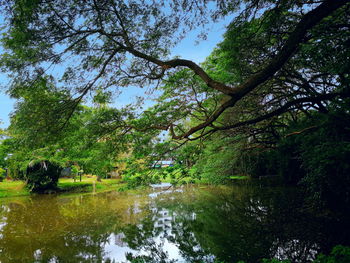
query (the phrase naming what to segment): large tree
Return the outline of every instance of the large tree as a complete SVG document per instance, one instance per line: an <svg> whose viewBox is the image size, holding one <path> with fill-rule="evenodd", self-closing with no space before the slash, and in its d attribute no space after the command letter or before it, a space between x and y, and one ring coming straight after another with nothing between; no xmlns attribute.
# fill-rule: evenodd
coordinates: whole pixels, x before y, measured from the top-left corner
<svg viewBox="0 0 350 263"><path fill-rule="evenodd" d="M153 128L170 131L173 139L193 139L220 130L230 129L259 122L283 113L297 105L311 104L324 109L323 102L335 98L349 96L347 66L341 67L340 71L326 75L324 91L320 92L312 84L324 76L314 69L321 66L316 61L323 56L318 53L320 48L327 49L329 54L345 47L349 40L349 5L347 0L306 1L301 0L257 1L232 0L228 1L206 1L160 1L132 0L128 1L108 0L97 1L69 0L13 0L2 1L3 13L7 21L5 34L2 41L6 52L2 57L2 66L10 72L13 82L9 93L15 97L23 97L23 90L31 91L36 82L42 80L43 75L54 75L58 88L70 94L68 98L63 98L59 101L62 117L58 123L64 126L85 96L96 89L101 90L116 89L133 85L154 86L165 78L168 91L172 87L177 93L175 99L173 94L158 105L143 113L139 119L122 118L113 124L113 116L108 120L104 119L104 124L111 130L122 128L124 132L133 129L143 131ZM231 33L222 47L233 55L222 68L220 57L214 58L214 65L201 66L189 60L170 57L170 50L192 28L208 24L210 19L217 19L231 13L237 14L230 25ZM254 93L256 100L249 100L254 105L259 106L266 101L272 102L263 111L253 112L242 119L239 111L235 111L235 107L240 106L246 97ZM196 110L204 114L191 125L180 125ZM237 116L228 123L223 122L222 115L229 110ZM338 56L345 64L349 55L348 48L342 56ZM230 78L226 78L219 72L223 67ZM212 100L206 104L207 96ZM294 96L287 96L291 91Z"/></svg>

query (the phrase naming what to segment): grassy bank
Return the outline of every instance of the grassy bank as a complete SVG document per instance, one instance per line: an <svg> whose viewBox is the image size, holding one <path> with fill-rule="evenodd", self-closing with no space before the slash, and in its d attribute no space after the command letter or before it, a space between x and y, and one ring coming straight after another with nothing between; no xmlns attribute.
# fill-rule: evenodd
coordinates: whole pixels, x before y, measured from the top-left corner
<svg viewBox="0 0 350 263"><path fill-rule="evenodd" d="M72 193L89 192L93 192L95 188L95 193L96 192L101 192L111 190L117 190L123 185L120 179L104 179L100 182L97 181L95 177L83 177L81 183L78 179L75 183L74 180L70 178L60 178L58 184L58 193ZM26 189L24 181L14 181L6 180L0 183L0 198L8 197L27 196L31 193ZM96 184L94 188L94 183Z"/></svg>
<svg viewBox="0 0 350 263"><path fill-rule="evenodd" d="M25 196L30 194L28 190L25 187L25 183L21 181L11 181L5 180L2 182L0 182L0 198L6 197Z"/></svg>
<svg viewBox="0 0 350 263"><path fill-rule="evenodd" d="M58 187L60 192L92 192L94 189L94 182L95 184L95 191L98 192L110 190L117 189L122 186L122 183L120 179L104 179L100 182L97 181L95 177L83 177L82 182L78 181L78 179L75 183L71 178L62 178L59 180Z"/></svg>

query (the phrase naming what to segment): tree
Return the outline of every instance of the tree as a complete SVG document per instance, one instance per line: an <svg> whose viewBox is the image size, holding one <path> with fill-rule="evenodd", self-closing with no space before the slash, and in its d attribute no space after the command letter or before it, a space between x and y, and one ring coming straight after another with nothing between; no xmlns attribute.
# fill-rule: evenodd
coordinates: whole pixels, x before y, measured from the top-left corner
<svg viewBox="0 0 350 263"><path fill-rule="evenodd" d="M79 105L70 118L70 125L59 132L55 124L57 115L61 106L60 101L68 99L67 93L58 90L49 79L42 79L32 92L22 91L20 99L16 104L11 117L11 124L7 131L9 137L0 144L0 157L6 156L11 153L10 158L6 161L11 177L25 180L31 190L41 192L56 188L61 169L67 167L81 167L87 173L94 174L101 178L106 177L108 173L113 170L116 165L118 154L127 151L130 144L129 138L118 134L106 133L102 137L97 130L108 128L102 124L105 117L112 115L117 120L119 111L106 107L90 107ZM44 131L39 129L44 126L49 126ZM40 109L48 109L45 113Z"/></svg>
<svg viewBox="0 0 350 263"><path fill-rule="evenodd" d="M313 94L312 87L303 84L307 80L300 76L298 85L289 84L309 91L302 97L273 97L276 106L261 115L242 120L238 115L236 121L227 125L220 125L220 118L230 109L234 110L249 94L265 89L267 83L272 84L277 93L286 89L278 89L284 70L303 60L309 62L309 57L298 57L298 54L317 53L320 46L334 48L332 36L328 37L329 25L333 26L346 35L349 3L345 0L303 1L217 1L217 7L213 9L203 1L114 1L110 0L98 1L86 1L74 0L66 1L15 0L1 2L9 25L2 43L7 51L3 56L2 65L12 73L13 81L10 93L15 97L17 90L27 89L31 92L33 83L50 71L50 65L64 67L66 71L57 79L60 89L73 91L78 95L61 102L65 105L62 116L64 126L79 104L90 91L136 85L156 85L159 80L172 78L173 74L186 68L184 78L179 79L182 90L178 89L186 98L190 87L186 75L193 74L204 89L204 94L215 94L218 99L217 104L208 108L200 102L197 108L205 111L205 118L183 131L181 124L193 112L189 109L184 112L171 114L183 105L177 101L171 101L145 112L139 120L125 118L116 127L128 132L132 129L143 131L153 128L170 131L173 139L192 139L207 135L219 130L225 130L259 122L288 111L296 105L312 103L322 108L322 102L332 99L349 95L348 91L331 89L322 94ZM231 24L232 30L240 35L239 40L235 42L229 37L236 53L232 71L226 74L236 74L230 83L219 79L214 74L190 60L169 57L169 50L189 30L195 26L206 24L209 16L215 19L234 12L239 13ZM336 75L329 84L340 83L347 83L347 74ZM245 43L262 44L260 49L243 48ZM338 18L334 23L328 18L333 15ZM57 74L57 70L51 70L51 74ZM303 46L310 44L305 52Z"/></svg>

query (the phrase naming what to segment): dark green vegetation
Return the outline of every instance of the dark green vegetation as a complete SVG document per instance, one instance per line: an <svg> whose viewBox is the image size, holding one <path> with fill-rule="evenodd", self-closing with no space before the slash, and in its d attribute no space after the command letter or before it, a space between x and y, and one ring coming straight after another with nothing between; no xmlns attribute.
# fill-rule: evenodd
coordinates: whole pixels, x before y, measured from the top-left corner
<svg viewBox="0 0 350 263"><path fill-rule="evenodd" d="M11 79L7 92L18 101L7 135L11 136L1 144L2 158L8 153L14 154L1 167L8 167L12 178L27 179L25 172L30 163L46 160L62 167L73 167L103 177L116 170L120 174L125 168L129 178L153 165L156 160L172 158L181 166L183 177L201 178L208 182L223 183L231 176L249 175L253 177L282 175L287 183L303 183L311 194L319 202L348 204L347 189L336 189L336 185L348 185L348 168L346 162L349 152L347 131L349 126L349 6L348 1L259 1L218 1L216 6L200 1L153 2L93 1L14 1L2 1L3 15L6 20L2 42L4 49L0 63ZM216 21L229 14L235 14L223 40L201 66L188 60L171 57L170 51L193 27L203 26L204 33L209 19ZM140 113L142 99L122 108L113 106L115 94L134 85L148 87L158 95L155 105ZM169 139L159 143L159 136L163 130L168 131ZM152 182L145 176L135 184Z"/></svg>
<svg viewBox="0 0 350 263"><path fill-rule="evenodd" d="M350 231L349 222L342 219L315 214L302 208L303 198L296 188L276 187L265 187L263 192L260 185L247 184L239 186L182 187L169 190L146 189L120 193L114 192L102 193L95 195L45 196L41 195L3 200L0 210L1 235L0 242L1 253L0 258L2 262L85 262L125 262L127 257L131 262L142 262L167 263L176 260L180 262L262 262L265 257L306 263L314 260L318 252L331 256L318 256L324 261L315 261L324 263L333 258L339 259L349 257L348 249L339 247L330 252L338 242L346 242Z"/></svg>
<svg viewBox="0 0 350 263"><path fill-rule="evenodd" d="M316 259L311 262L318 263L346 263L350 261L350 247L346 247L338 245L333 248L330 254L331 255L326 255L322 254L318 255ZM289 263L293 262L289 260L282 260L274 259L270 260L268 259L264 259L263 258L262 263ZM239 261L241 262L236 262L239 263L244 263L244 261Z"/></svg>
<svg viewBox="0 0 350 263"><path fill-rule="evenodd" d="M25 181L30 191L37 192L50 192L57 189L59 171L70 169L70 176L75 181L83 174L93 174L99 180L113 176L120 177L127 183L123 189L169 181L174 185L187 185L193 183L224 184L248 184L255 179L298 187L303 200L299 202L300 208L316 214L345 221L350 215L350 3L346 0L278 0L183 1L49 0L0 0L2 14L5 19L1 41L3 48L0 61L1 69L8 74L10 81L6 87L7 93L17 100L9 128L1 132L0 157L0 181L5 177ZM170 52L194 27L203 28L199 38L205 38L207 29L213 21L218 21L227 15L233 18L222 40L201 65L175 56ZM145 88L155 96L151 104L141 97L127 105L118 105L118 94L136 86ZM235 260L261 260L253 256L255 248L240 244L240 248L235 247L233 254L243 248L252 254ZM349 245L350 240L340 237L331 245ZM158 168L165 161L172 160L172 167ZM257 228L255 236L264 238ZM76 182L76 188L84 188L83 184ZM331 244L321 251L330 252ZM227 219L234 215L222 215Z"/></svg>
<svg viewBox="0 0 350 263"><path fill-rule="evenodd" d="M42 161L37 163L31 164L28 167L26 171L27 182L27 186L31 192L43 192L47 189L54 189L57 185L60 174L62 169L57 165L47 161Z"/></svg>

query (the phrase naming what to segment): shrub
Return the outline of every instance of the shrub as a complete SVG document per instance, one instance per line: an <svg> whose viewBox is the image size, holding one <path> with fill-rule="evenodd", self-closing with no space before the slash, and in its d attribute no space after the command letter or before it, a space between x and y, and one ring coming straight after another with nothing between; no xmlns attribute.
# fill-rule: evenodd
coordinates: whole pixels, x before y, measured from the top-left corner
<svg viewBox="0 0 350 263"><path fill-rule="evenodd" d="M328 256L321 254L320 254L314 262L315 263L346 263L350 262L350 247L340 246L342 245L336 245L332 250L329 256Z"/></svg>
<svg viewBox="0 0 350 263"><path fill-rule="evenodd" d="M0 182L4 180L6 176L6 170L0 167Z"/></svg>
<svg viewBox="0 0 350 263"><path fill-rule="evenodd" d="M26 181L28 189L32 192L42 193L49 190L56 190L58 181L62 168L58 165L50 162L46 160L42 161L39 161L32 163L27 167L26 174Z"/></svg>
<svg viewBox="0 0 350 263"><path fill-rule="evenodd" d="M325 117L321 125L317 129L302 137L303 141L300 145L302 164L306 171L306 175L302 181L307 190L311 200L317 201L322 205L329 207L346 210L350 204L350 136L349 132L350 126L350 115L336 112Z"/></svg>

